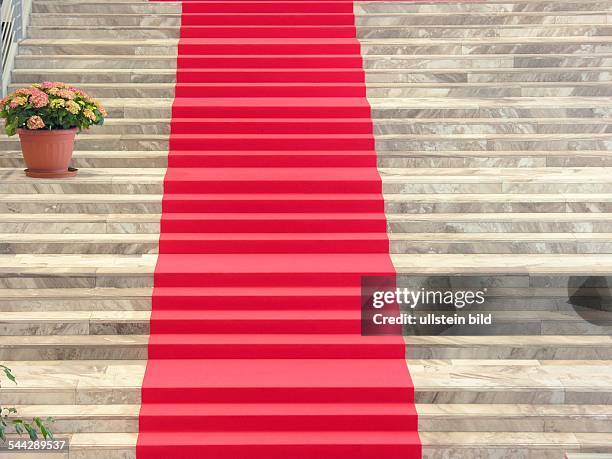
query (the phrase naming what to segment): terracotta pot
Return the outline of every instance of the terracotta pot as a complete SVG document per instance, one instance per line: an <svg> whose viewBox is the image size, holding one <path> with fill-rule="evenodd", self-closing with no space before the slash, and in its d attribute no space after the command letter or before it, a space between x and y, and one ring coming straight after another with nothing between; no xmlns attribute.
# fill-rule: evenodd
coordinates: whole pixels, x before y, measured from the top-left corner
<svg viewBox="0 0 612 459"><path fill-rule="evenodd" d="M58 130L34 130L18 129L23 155L27 167L26 174L31 177L45 177L54 178L65 177L75 175L76 170L68 168L72 157L74 145L74 141L77 129Z"/></svg>

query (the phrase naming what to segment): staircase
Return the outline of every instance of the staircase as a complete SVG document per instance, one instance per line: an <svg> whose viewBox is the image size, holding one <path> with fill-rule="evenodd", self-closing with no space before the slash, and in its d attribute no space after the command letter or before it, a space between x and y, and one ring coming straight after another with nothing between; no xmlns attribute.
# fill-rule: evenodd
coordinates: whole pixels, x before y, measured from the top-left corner
<svg viewBox="0 0 612 459"><path fill-rule="evenodd" d="M610 70L612 66L611 0L508 0L477 2L358 2L354 7L376 137L393 262L399 274L472 273L511 273L561 286L570 275L610 274L612 270L612 183ZM167 166L171 107L174 96L181 6L173 2L117 1L104 2L35 0L29 36L20 46L11 88L47 79L75 83L102 99L111 116L105 126L79 136L73 165L81 169L75 179L49 181L24 179L17 138L0 138L0 336L0 361L7 361L21 384L2 388L2 403L20 405L20 414L56 417L55 432L71 439L70 458L134 457L142 383L145 370L153 278L159 241L162 185ZM515 322L561 325L575 336L406 337L408 364L414 384L423 457L541 458L590 457L612 452L612 337L583 334L572 310L540 307L528 301L516 305ZM316 92L302 68L339 69L343 83L328 81L341 98L359 94L359 83L349 84L357 60L353 53L325 59L326 45L313 43L309 54L297 56L281 50L274 58L257 56L257 40L273 32L267 27L248 28L250 17L234 14L245 2L208 4L223 19L203 29L183 23L183 35L207 33L211 37L229 37L237 29L253 31L252 42L219 54L180 57L190 70L180 80L208 78L208 84L176 84L176 96L195 90L201 96L235 98L270 88L245 84L264 68L279 76L303 71L303 88ZM325 120L234 124L225 120L184 118L176 126L187 133L197 124L208 133L241 132L247 142L305 132L325 132ZM171 206L210 209L209 225L230 224L247 232L266 225L287 225L283 218L255 214L247 221L219 214L232 196L202 194L198 203L176 188ZM343 37L353 24L350 3L320 1L293 4L304 23L291 33L309 29L309 14L316 10L330 19L318 32ZM252 244L252 233L231 243L214 237L189 242L205 253L221 244ZM253 198L252 206L270 212L293 205L260 195ZM236 82L219 86L217 68L235 68ZM212 420L234 423L237 413L225 405L223 412L210 414ZM342 127L355 139L365 126L349 118ZM346 164L347 154L319 158L325 166ZM356 215L349 223L360 228L381 224ZM186 242L173 234L162 242L178 249ZM188 153L172 157L174 167L194 160ZM227 160L227 154L209 155L208 168ZM252 300L253 292L237 292L236 302ZM260 159L240 158L246 169ZM257 106L237 105L257 116ZM330 298L322 291L309 304ZM247 422L256 423L263 413L254 412ZM323 243L319 240L305 240L304 248ZM207 301L216 302L219 292L211 291ZM257 8L279 8L273 1ZM299 141L317 143L314 135ZM220 151L228 145L216 137ZM358 205L348 199L341 208ZM329 111L341 109L334 100ZM329 412L329 423L340 413Z"/></svg>

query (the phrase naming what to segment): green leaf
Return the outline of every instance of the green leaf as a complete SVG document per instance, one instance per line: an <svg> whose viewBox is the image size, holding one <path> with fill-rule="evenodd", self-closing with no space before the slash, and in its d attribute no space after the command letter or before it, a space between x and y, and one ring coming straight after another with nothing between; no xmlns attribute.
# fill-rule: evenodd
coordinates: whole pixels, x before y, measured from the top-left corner
<svg viewBox="0 0 612 459"><path fill-rule="evenodd" d="M0 367L4 372L5 376L11 381L16 384L16 378L12 372L13 371L9 368L3 365L0 365Z"/></svg>
<svg viewBox="0 0 612 459"><path fill-rule="evenodd" d="M38 427L40 431L44 438L45 439L49 438L53 439L53 435L52 433L47 427L44 423L39 417L35 417L33 420ZM51 418L47 418L47 422L49 419Z"/></svg>

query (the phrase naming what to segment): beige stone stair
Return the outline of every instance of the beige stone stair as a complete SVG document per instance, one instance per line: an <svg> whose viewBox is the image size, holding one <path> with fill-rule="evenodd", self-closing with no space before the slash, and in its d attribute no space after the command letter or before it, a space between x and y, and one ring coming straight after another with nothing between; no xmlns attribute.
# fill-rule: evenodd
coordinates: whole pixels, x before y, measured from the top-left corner
<svg viewBox="0 0 612 459"><path fill-rule="evenodd" d="M484 2L357 2L355 9L374 120L394 263L400 274L431 275L443 273L516 274L528 280L560 284L507 306L519 323L564 325L564 335L407 337L407 359L416 388L424 457L564 459L593 459L586 454L611 453L612 344L608 335L587 335L564 302L568 276L612 274L611 94L612 44L611 0L488 0ZM70 458L134 458L140 386L144 372L153 270L156 258L162 190L174 84L179 7L173 2L66 0L34 0L31 35L21 43L11 88L44 79L69 81L102 98L111 115L104 126L79 136L73 164L80 169L77 179L53 181L23 179L18 141L0 136L0 361L9 363L19 378L19 386L2 389L2 403L17 403L23 415L51 415L57 419L54 429L71 440ZM540 298L558 297L557 310Z"/></svg>

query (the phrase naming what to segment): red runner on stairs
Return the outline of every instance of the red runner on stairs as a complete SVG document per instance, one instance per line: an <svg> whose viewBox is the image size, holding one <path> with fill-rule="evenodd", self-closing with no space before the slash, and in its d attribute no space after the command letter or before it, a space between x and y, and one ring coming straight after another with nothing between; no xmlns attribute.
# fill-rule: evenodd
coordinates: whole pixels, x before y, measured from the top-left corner
<svg viewBox="0 0 612 459"><path fill-rule="evenodd" d="M169 163L165 181L158 264L155 270L148 363L143 385L137 458L294 459L408 459L421 457L413 388L404 358L405 350L401 336L367 337L360 336L360 284L362 275L395 275L389 252L381 179L376 166L376 152L359 42L356 38L352 1L252 1L230 0L212 2L184 1L177 64L176 94L172 110Z"/></svg>

